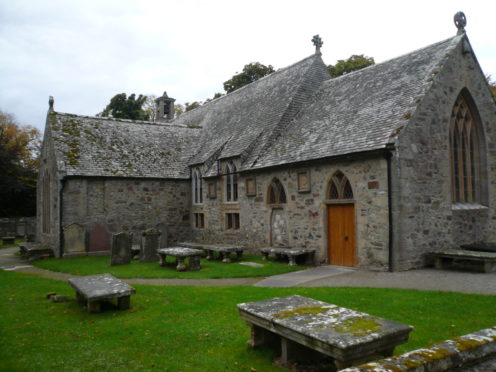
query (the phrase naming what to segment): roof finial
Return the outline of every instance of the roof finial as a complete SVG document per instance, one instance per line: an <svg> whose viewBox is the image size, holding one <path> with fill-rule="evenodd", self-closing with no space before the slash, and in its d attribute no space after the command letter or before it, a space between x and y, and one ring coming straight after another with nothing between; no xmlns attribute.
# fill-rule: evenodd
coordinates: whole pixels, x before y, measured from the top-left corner
<svg viewBox="0 0 496 372"><path fill-rule="evenodd" d="M454 17L454 22L458 30L457 35L459 35L465 33L465 29L464 29L467 23L466 17L464 13L460 11L456 13Z"/></svg>
<svg viewBox="0 0 496 372"><path fill-rule="evenodd" d="M53 96L49 96L49 110L50 112L54 111L54 100Z"/></svg>
<svg viewBox="0 0 496 372"><path fill-rule="evenodd" d="M316 48L315 54L321 54L320 50L321 46L322 48L323 42L319 35L318 34L314 36L313 37L311 41L312 41Z"/></svg>

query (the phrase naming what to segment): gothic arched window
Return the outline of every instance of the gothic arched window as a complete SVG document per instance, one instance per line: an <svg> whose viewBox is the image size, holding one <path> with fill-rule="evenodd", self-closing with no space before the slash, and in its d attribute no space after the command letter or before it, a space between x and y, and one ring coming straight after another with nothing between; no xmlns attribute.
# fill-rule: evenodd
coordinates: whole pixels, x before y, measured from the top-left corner
<svg viewBox="0 0 496 372"><path fill-rule="evenodd" d="M225 188L225 198L226 202L238 202L238 176L236 172L236 166L232 163L228 163L226 167Z"/></svg>
<svg viewBox="0 0 496 372"><path fill-rule="evenodd" d="M282 204L286 203L286 196L284 188L281 182L276 178L274 179L273 179L268 189L268 194L267 201L268 199L268 204Z"/></svg>
<svg viewBox="0 0 496 372"><path fill-rule="evenodd" d="M198 168L193 171L192 193L193 195L193 204L202 204L203 200L203 195L202 197L203 192L202 185L202 179L201 174L199 169Z"/></svg>
<svg viewBox="0 0 496 372"><path fill-rule="evenodd" d="M51 221L50 196L50 174L46 170L42 180L42 196L41 194L42 200L42 229L43 233L50 233Z"/></svg>
<svg viewBox="0 0 496 372"><path fill-rule="evenodd" d="M337 171L333 176L330 182L328 194L328 198L333 200L342 199L353 199L353 192L350 183L348 179L341 171Z"/></svg>
<svg viewBox="0 0 496 372"><path fill-rule="evenodd" d="M480 185L481 175L481 155L480 151L481 137L482 133L478 130L478 119L463 91L458 97L453 107L451 115L449 132L451 167L452 203L477 203L481 202L481 189Z"/></svg>

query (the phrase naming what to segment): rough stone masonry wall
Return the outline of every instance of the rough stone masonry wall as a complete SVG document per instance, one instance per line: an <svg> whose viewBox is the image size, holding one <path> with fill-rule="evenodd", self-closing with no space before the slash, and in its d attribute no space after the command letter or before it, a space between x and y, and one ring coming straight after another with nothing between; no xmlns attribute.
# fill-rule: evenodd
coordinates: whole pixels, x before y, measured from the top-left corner
<svg viewBox="0 0 496 372"><path fill-rule="evenodd" d="M74 223L84 225L87 231L91 231L96 224L103 226L110 234L125 231L134 232L134 242L138 243L142 232L161 223L166 224L168 228L168 239L169 245L175 241L186 239L190 232L189 214L190 210L190 181L167 180L85 178L70 178L65 181L63 192L63 228Z"/></svg>
<svg viewBox="0 0 496 372"><path fill-rule="evenodd" d="M425 253L431 250L455 248L462 244L481 240L496 241L496 219L495 214L496 194L496 107L487 87L484 78L471 54L462 55L461 45L453 56L449 57L444 66L427 78L426 84L433 83L430 91L414 111L416 97L412 98L412 112L404 112L406 125L409 114L413 116L407 127L402 131L396 145L398 150L393 160L393 207L396 220L400 221L395 230L395 244L396 270L425 266ZM452 206L449 143L449 122L454 102L463 88L467 88L477 105L481 118L487 146L487 169L488 179L483 179L488 188L486 205L480 205L474 209L456 209Z"/></svg>
<svg viewBox="0 0 496 372"><path fill-rule="evenodd" d="M37 201L36 224L36 241L44 245L51 247L56 255L59 253L60 239L59 231L60 229L59 189L60 185L56 165L56 160L49 128L47 125L44 135L43 145L40 156L40 167L38 172L37 187ZM44 233L42 226L42 202L43 200L42 187L43 178L47 173L50 177L50 212L49 231Z"/></svg>
<svg viewBox="0 0 496 372"><path fill-rule="evenodd" d="M272 208L267 202L268 187L274 178L278 178L284 187L288 202L280 206L287 219L289 247L317 248L317 263L327 263L327 195L329 182L333 174L340 169L349 180L353 188L355 203L357 265L380 270L388 269L388 211L387 188L387 162L382 157L373 159L330 163L310 166L303 168L282 168L241 175L239 181L239 202L234 204L224 203L224 177L204 180L202 205L193 205L192 213L205 213L205 229L193 228L194 238L201 241L231 243L240 243L253 252L257 248L270 246L270 223ZM304 169L310 170L311 192L297 192L297 172ZM240 230L226 230L226 213L240 213ZM256 178L256 196L246 196L246 178ZM216 182L216 199L210 199L207 195L208 182Z"/></svg>
<svg viewBox="0 0 496 372"><path fill-rule="evenodd" d="M341 370L343 372L381 372L388 371L405 372L452 371L479 372L492 371L496 370L496 327L468 334L460 337L445 341L430 348L411 351L404 354L354 367Z"/></svg>

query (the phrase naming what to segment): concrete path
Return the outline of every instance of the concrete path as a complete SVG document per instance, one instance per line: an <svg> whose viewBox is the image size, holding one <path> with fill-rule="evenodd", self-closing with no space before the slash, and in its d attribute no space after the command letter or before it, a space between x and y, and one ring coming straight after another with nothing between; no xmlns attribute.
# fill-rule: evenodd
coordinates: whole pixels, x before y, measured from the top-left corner
<svg viewBox="0 0 496 372"><path fill-rule="evenodd" d="M176 285L195 286L223 286L252 285L260 287L366 287L389 288L400 288L426 290L437 290L467 293L496 295L496 272L488 274L471 272L427 269L415 270L391 273L387 272L375 272L345 267L326 265L305 270L264 278L238 278L216 279L142 279L136 278L124 280L130 284ZM0 249L0 268L6 270L17 271L51 279L66 280L76 275L49 271L38 268L28 264L15 254L18 248Z"/></svg>

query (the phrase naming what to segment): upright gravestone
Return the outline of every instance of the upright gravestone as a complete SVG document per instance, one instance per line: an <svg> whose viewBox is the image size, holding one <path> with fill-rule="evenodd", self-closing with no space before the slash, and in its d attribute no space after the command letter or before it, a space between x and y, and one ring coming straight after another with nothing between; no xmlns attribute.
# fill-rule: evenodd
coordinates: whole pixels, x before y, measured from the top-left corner
<svg viewBox="0 0 496 372"><path fill-rule="evenodd" d="M160 223L156 225L156 229L161 233L160 239L159 248L167 248L167 225L163 223Z"/></svg>
<svg viewBox="0 0 496 372"><path fill-rule="evenodd" d="M111 259L110 266L117 265L127 264L131 262L132 256L131 250L132 242L132 234L121 232L113 235L112 234L111 252Z"/></svg>
<svg viewBox="0 0 496 372"><path fill-rule="evenodd" d="M63 234L63 243L64 254L81 254L86 252L86 237L85 226L75 223L68 226L64 227Z"/></svg>
<svg viewBox="0 0 496 372"><path fill-rule="evenodd" d="M141 246L140 253L140 262L151 262L158 261L159 257L157 253L159 246L159 241L161 233L157 230L152 228L151 229L145 230L142 234Z"/></svg>

